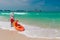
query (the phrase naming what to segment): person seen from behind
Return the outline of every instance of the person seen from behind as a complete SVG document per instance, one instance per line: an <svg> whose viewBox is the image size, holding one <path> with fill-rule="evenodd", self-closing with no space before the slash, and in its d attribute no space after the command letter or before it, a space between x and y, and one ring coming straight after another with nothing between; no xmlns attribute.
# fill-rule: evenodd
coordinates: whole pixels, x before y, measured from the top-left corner
<svg viewBox="0 0 60 40"><path fill-rule="evenodd" d="M14 14L13 11L10 15L10 19L11 27L13 27L14 18Z"/></svg>

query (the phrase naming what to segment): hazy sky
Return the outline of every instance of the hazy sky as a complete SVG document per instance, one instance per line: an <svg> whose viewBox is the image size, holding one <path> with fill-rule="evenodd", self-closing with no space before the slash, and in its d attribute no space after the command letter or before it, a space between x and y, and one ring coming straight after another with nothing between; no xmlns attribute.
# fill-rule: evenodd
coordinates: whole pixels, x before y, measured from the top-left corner
<svg viewBox="0 0 60 40"><path fill-rule="evenodd" d="M17 10L21 10L22 9L27 10L31 10L38 9L39 10L40 9L44 11L60 11L60 0L0 0L0 9L4 9Z"/></svg>

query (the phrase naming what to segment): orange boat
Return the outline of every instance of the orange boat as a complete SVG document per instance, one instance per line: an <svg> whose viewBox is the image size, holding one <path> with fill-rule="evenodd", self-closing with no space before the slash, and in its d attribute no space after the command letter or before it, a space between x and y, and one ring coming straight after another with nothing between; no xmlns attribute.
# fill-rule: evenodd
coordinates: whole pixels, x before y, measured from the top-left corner
<svg viewBox="0 0 60 40"><path fill-rule="evenodd" d="M24 31L25 30L23 26L17 23L17 21L15 21L13 22L13 26L14 26L16 30L20 31Z"/></svg>

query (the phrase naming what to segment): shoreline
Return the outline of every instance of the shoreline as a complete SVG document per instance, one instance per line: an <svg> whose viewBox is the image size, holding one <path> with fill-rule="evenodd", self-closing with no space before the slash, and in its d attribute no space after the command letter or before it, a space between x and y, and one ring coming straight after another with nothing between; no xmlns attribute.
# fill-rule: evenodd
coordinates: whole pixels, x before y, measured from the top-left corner
<svg viewBox="0 0 60 40"><path fill-rule="evenodd" d="M53 39L47 38L31 38L24 36L26 35L19 34L15 31L4 30L0 29L0 36L1 34L0 39L3 40L60 40L60 38L51 38ZM5 38L5 36L6 36L6 37Z"/></svg>
<svg viewBox="0 0 60 40"><path fill-rule="evenodd" d="M22 32L23 34L22 35L25 35L26 37L33 38L35 39L35 38L38 38L39 39L39 38L53 39L54 38L55 39L56 38L60 39L60 37L55 37L55 33L59 35L59 32L60 30L59 31L57 29L56 30L52 28L50 29L50 28L47 29L47 28L45 29L45 28L40 28L40 29L35 26L26 25L26 24L20 23L26 27L26 32ZM6 22L6 21L0 21L1 24L0 25L3 25L3 23L7 26L7 28L4 28L10 31L10 29L11 29L11 31L13 31L10 27L9 21ZM48 37L48 35L53 35L52 37ZM18 34L21 34L21 33L19 33L17 31L14 31L14 32L17 32ZM32 35L33 37L29 37L30 35ZM36 37L38 34L40 37ZM39 31L41 35L39 35ZM36 32L37 32L37 35L36 35ZM27 34L24 34L24 33L27 33ZM48 33L51 33L51 34L48 34ZM3 29L4 27L2 26ZM5 23L7 23L6 25ZM30 26L29 28L28 26ZM46 33L46 31L48 32ZM26 36L29 35L29 36ZM33 27L31 28L31 27ZM33 33L31 34L31 33ZM34 36L35 35L35 37ZM45 35L45 37L44 36ZM46 36L47 35L47 37ZM35 27L36 27L36 28ZM27 31L28 30L28 31ZM56 33L57 32L57 33ZM45 34L44 33L45 33ZM54 33L54 34L53 33ZM46 34L46 35L45 35ZM48 35L47 34L48 34Z"/></svg>
<svg viewBox="0 0 60 40"><path fill-rule="evenodd" d="M26 20L24 20L20 19L20 21L18 18L17 21L18 19L20 24L21 23L28 25L39 27L44 28L55 29L56 29L60 30L60 28L58 28L50 27L50 24L42 24L44 23L41 24L31 23ZM10 22L9 18L3 17L5 16L0 16L0 21L9 22Z"/></svg>
<svg viewBox="0 0 60 40"><path fill-rule="evenodd" d="M9 22L1 22L0 20L1 25L0 23L1 27L0 28L7 30L13 31L17 31L17 33L22 34L28 37L33 38L46 38L44 37L52 39L50 38L53 38L60 37L59 34L60 34L60 30L52 29L46 29L48 28L44 29L46 28L41 28L33 26L31 26L23 24L21 25L24 25L25 31L24 32L20 32L14 29L14 27L10 27L10 26ZM2 23L3 23L3 24L2 25ZM4 24L6 25L3 25ZM4 26L5 26L5 27L4 28ZM28 28L28 26L29 26L29 27ZM40 32L40 33L39 34L39 32Z"/></svg>

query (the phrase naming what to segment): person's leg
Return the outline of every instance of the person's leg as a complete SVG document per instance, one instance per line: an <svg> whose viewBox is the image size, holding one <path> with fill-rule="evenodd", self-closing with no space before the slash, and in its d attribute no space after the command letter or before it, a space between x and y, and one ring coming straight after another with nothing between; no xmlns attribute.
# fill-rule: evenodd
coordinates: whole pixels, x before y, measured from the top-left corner
<svg viewBox="0 0 60 40"><path fill-rule="evenodd" d="M12 23L11 22L11 27L13 27Z"/></svg>

